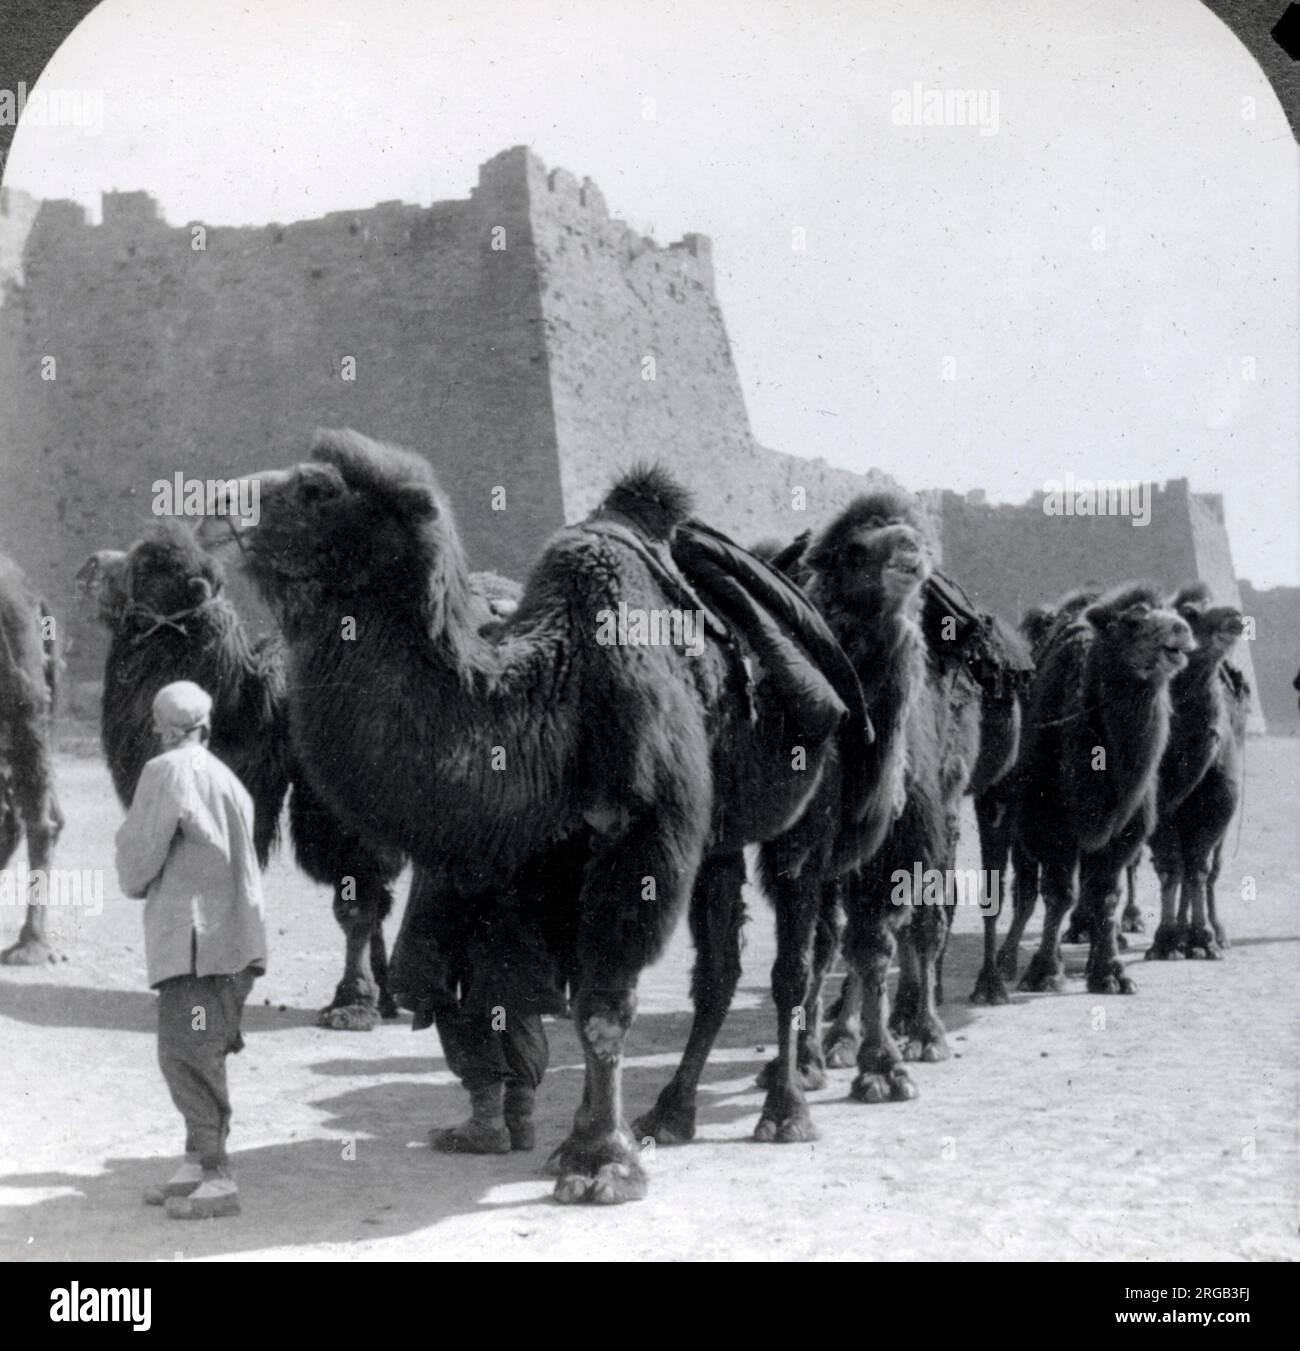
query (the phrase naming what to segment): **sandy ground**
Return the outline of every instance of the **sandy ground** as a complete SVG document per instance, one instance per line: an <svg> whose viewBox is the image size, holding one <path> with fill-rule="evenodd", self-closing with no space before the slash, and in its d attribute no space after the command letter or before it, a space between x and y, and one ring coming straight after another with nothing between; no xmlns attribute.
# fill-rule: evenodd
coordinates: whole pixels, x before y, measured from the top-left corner
<svg viewBox="0 0 1300 1351"><path fill-rule="evenodd" d="M973 1010L966 1002L977 964L979 919L974 908L959 912L949 963L947 1022L957 1059L913 1071L922 1095L913 1103L865 1107L847 1101L848 1070L813 1098L821 1138L811 1145L759 1146L749 1139L762 1100L752 1081L772 1040L770 914L755 896L741 991L705 1080L697 1142L655 1153L647 1201L611 1209L557 1207L540 1165L562 1136L581 1089L581 1059L570 1027L552 1022L552 1068L539 1099L539 1152L480 1160L437 1156L423 1144L429 1126L459 1120L465 1103L430 1031L412 1037L408 1017L368 1034L326 1033L312 1024L342 965L326 891L308 884L282 856L268 874L272 972L256 987L247 1021L248 1051L230 1061L236 1115L231 1143L244 1206L241 1218L183 1225L140 1203L141 1188L172 1171L181 1131L154 1060L154 997L144 986L139 904L120 898L111 868L111 836L121 816L101 763L61 756L61 790L69 821L58 863L106 870L103 914L55 912L52 928L68 960L40 970L0 969L0 1255L11 1260L87 1258L606 1259L668 1258L1119 1259L1297 1258L1297 1042L1300 852L1295 831L1300 740L1251 741L1246 819L1239 841L1234 830L1221 886L1234 945L1223 963L1144 964L1134 950L1138 996L1097 998L1082 989L1082 948L1066 949L1072 975L1064 995L1016 995L1009 1007ZM650 1104L686 1038L690 947L683 932L645 980L624 1081L632 1113ZM21 916L0 908L0 937L11 942ZM1155 876L1143 868L1143 909L1156 907ZM973 866L973 826L966 831L963 866Z"/></svg>

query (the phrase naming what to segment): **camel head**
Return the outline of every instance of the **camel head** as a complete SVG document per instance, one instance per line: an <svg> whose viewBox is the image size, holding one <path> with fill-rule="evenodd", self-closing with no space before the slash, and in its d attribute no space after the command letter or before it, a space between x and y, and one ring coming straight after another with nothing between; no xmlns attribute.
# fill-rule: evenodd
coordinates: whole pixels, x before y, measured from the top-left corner
<svg viewBox="0 0 1300 1351"><path fill-rule="evenodd" d="M286 628L311 618L323 604L367 602L390 612L408 605L428 606L435 629L453 613L468 614L468 584L464 558L449 505L426 461L415 454L371 440L352 430L320 430L314 438L309 459L290 468L248 476L258 486L256 515L240 515L240 505L254 497L231 480L200 525L200 538L211 547L237 541L251 578Z"/></svg>
<svg viewBox="0 0 1300 1351"><path fill-rule="evenodd" d="M1183 586L1170 601L1170 605L1188 624L1199 648L1204 650L1212 660L1223 659L1245 631L1244 615L1234 606L1213 606L1208 588L1202 581Z"/></svg>
<svg viewBox="0 0 1300 1351"><path fill-rule="evenodd" d="M206 553L191 529L177 521L167 521L155 528L147 537L132 544L127 551L101 550L91 555L78 570L75 579L83 596L97 601L100 621L112 628L128 617L167 616L181 614L221 593L225 575L220 561Z"/></svg>
<svg viewBox="0 0 1300 1351"><path fill-rule="evenodd" d="M1191 628L1183 617L1163 603L1156 588L1146 583L1126 583L1102 595L1083 610L1082 617L1099 636L1093 652L1105 670L1121 670L1142 683L1165 684L1187 666L1189 653L1196 645Z"/></svg>
<svg viewBox="0 0 1300 1351"><path fill-rule="evenodd" d="M835 519L811 545L805 559L816 580L818 590L837 599L844 608L901 609L918 600L923 586L933 570L931 543L913 498L903 492L884 490L858 497Z"/></svg>
<svg viewBox="0 0 1300 1351"><path fill-rule="evenodd" d="M128 555L125 551L105 549L91 554L73 577L79 594L88 603L97 604L99 621L110 627L114 626L126 603L125 578Z"/></svg>
<svg viewBox="0 0 1300 1351"><path fill-rule="evenodd" d="M1023 615L1019 625L1019 632L1037 658L1041 653L1059 615L1056 607L1046 604L1031 606Z"/></svg>

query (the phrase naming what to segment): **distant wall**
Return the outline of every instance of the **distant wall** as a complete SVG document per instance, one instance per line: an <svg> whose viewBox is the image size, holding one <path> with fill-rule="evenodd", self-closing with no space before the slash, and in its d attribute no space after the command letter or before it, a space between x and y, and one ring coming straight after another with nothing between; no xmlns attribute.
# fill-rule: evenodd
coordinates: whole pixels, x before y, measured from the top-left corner
<svg viewBox="0 0 1300 1351"><path fill-rule="evenodd" d="M1209 584L1218 603L1242 605L1218 496L1191 494L1187 480L1179 479L1152 490L1150 523L1138 527L1130 517L1047 515L1042 493L1021 505L992 505L950 492L939 494L945 569L961 583L981 607L1015 621L1033 604L1052 602L1067 591L1090 582L1106 587L1127 580L1149 579L1169 594L1184 582L1199 577ZM1234 655L1253 685L1257 685L1249 644L1239 643ZM1264 731L1263 712L1256 695L1251 730Z"/></svg>
<svg viewBox="0 0 1300 1351"><path fill-rule="evenodd" d="M103 640L78 610L69 580L84 555L96 548L127 544L151 522L152 483L178 471L201 478L245 472L300 457L314 426L348 424L428 453L453 497L472 560L520 573L563 517L546 372L546 353L525 197L493 179L468 200L420 208L395 203L281 227L208 229L200 251L191 227L168 227L146 194L105 194L103 225L91 227L72 203L44 203L26 239L23 281L0 311L0 537L50 596L67 629L75 674L94 675ZM493 251L490 225L506 226L514 249ZM507 511L491 510L491 489L508 484ZM40 379L43 355L55 357L55 380ZM355 359L355 381L343 379L343 358Z"/></svg>
<svg viewBox="0 0 1300 1351"><path fill-rule="evenodd" d="M1292 684L1300 668L1300 587L1281 587L1258 590L1247 581L1241 581L1240 588L1244 613L1254 620L1256 637L1250 645L1263 709L1270 733L1300 734L1300 710L1297 705L1298 695Z"/></svg>
<svg viewBox="0 0 1300 1351"><path fill-rule="evenodd" d="M102 664L103 636L77 603L70 578L89 551L128 544L150 524L154 480L232 475L299 458L314 426L347 425L427 454L453 499L473 564L521 577L553 529L590 511L623 468L659 459L692 488L700 513L745 543L820 527L852 497L889 479L771 450L754 442L715 289L710 240L696 233L663 247L610 216L600 190L517 145L486 161L468 198L420 207L393 202L288 225L238 228L168 225L147 192L104 193L101 225L90 226L80 205L0 194L0 549L13 554L55 604L75 677L94 678ZM984 607L1009 617L1082 583L1149 577L1168 588L1201 574L1226 603L1238 600L1221 503L1177 480L1156 494L1150 526L1136 530L1128 519L1046 517L1040 503L995 507L939 489L919 495L942 563ZM263 625L269 622L235 581L238 602ZM355 361L355 380L344 379L344 358Z"/></svg>

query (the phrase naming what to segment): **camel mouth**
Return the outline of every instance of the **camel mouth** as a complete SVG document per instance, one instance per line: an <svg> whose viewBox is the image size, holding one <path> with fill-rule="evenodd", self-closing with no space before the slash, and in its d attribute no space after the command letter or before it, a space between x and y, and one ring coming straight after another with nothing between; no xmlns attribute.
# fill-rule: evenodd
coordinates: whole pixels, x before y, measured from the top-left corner
<svg viewBox="0 0 1300 1351"><path fill-rule="evenodd" d="M1188 650L1185 644L1175 641L1162 644L1158 651L1157 664L1164 669L1174 672L1182 671L1188 664Z"/></svg>
<svg viewBox="0 0 1300 1351"><path fill-rule="evenodd" d="M924 568L922 562L918 561L891 562L883 568L882 573L885 580L898 585L912 585L924 580Z"/></svg>
<svg viewBox="0 0 1300 1351"><path fill-rule="evenodd" d="M235 544L242 544L241 537L255 529L255 524L251 518L232 513L207 514L200 519L196 532L196 539L205 550L214 551Z"/></svg>

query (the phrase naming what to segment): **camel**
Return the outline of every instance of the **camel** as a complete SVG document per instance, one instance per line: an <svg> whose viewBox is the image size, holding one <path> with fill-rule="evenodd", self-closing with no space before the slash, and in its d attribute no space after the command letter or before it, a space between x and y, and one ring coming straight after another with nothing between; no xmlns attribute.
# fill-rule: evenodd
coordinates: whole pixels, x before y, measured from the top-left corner
<svg viewBox="0 0 1300 1351"><path fill-rule="evenodd" d="M1172 715L1169 739L1159 768L1157 825L1150 839L1153 862L1161 885L1161 920L1145 957L1151 961L1184 956L1217 959L1229 941L1216 911L1215 885L1220 869L1223 842L1242 795L1249 688L1242 673L1228 662L1228 655L1245 628L1242 613L1234 607L1211 605L1208 588L1201 582L1182 587L1169 604L1189 625L1197 644L1184 671L1175 676L1170 687Z"/></svg>
<svg viewBox="0 0 1300 1351"><path fill-rule="evenodd" d="M985 958L971 1002L1006 1003L1005 998L983 999L984 990L1005 993L1005 982L1014 981L1018 974L1019 946L1036 906L1039 889L1039 866L1015 842L1013 830L1010 844L1015 882L1012 889L1013 917L1008 934L990 967L989 947L996 942L996 928L1002 905L985 917ZM1057 603L1031 606L1022 617L1018 632L1029 649L1031 667L1035 668L1057 633L1068 627L1088 605L1099 599L1101 591L1091 583L1066 594ZM1143 931L1141 913L1136 902L1136 861L1127 867L1127 903L1122 913L1117 943L1121 951L1128 947L1125 933ZM1089 942L1089 936L1079 904L1070 915L1070 927L1062 942ZM1008 775L999 788L1014 809L1016 786L1015 775ZM1027 689L1021 691L1022 720L1028 695Z"/></svg>
<svg viewBox="0 0 1300 1351"><path fill-rule="evenodd" d="M53 763L53 732L59 662L53 617L15 562L0 554L0 870L7 867L25 831L27 840L29 875L29 902L17 941L0 954L0 965L29 966L55 961L46 928L46 908L35 893L36 880L47 877L64 819L55 794Z"/></svg>
<svg viewBox="0 0 1300 1351"><path fill-rule="evenodd" d="M1014 844L1012 823L1016 791L1015 767L1018 759L1029 684L1033 669L1033 644L1041 614L1033 614L1018 632L1000 618L990 618L999 642L1008 655L1011 678L982 689L980 751L968 788L973 801L980 841L981 869L986 888L983 922L984 956L969 1002L997 1007L1010 1001L997 960L996 936L997 918L1011 889L1006 886L1008 862L1013 862L1016 889L1036 885L1036 869Z"/></svg>
<svg viewBox="0 0 1300 1351"><path fill-rule="evenodd" d="M735 546L688 525L690 498L665 472L648 468L622 477L593 517L553 537L529 577L517 612L489 636L471 620L469 579L451 508L425 459L346 430L318 432L308 462L260 476L260 518L223 518L243 546L246 569L278 618L287 644L290 703L296 743L308 762L338 767L314 779L332 808L368 838L411 856L428 877L427 905L515 894L518 906L533 902L513 881L539 853L589 833L583 870L546 891L569 912L545 917L546 941L567 930L572 941L552 954L568 978L587 1077L571 1132L551 1157L556 1201L612 1204L645 1196L647 1176L623 1113L621 1063L641 970L658 955L691 893L730 906L743 846L778 837L799 821L837 753L837 737L853 717L853 691L833 667L834 642L794 587ZM838 807L847 820L864 809L846 790ZM676 636L662 636L676 614Z"/></svg>
<svg viewBox="0 0 1300 1351"><path fill-rule="evenodd" d="M254 844L263 869L278 838L281 810L291 785L290 832L297 864L315 881L333 887L335 916L345 934L345 969L332 1000L318 1015L318 1025L332 1030L368 1030L398 1012L387 989L387 958L382 925L392 905L392 884L404 861L398 853L366 846L325 808L301 771L291 744L283 650L277 638L251 643L224 589L224 568L183 524L169 520L125 551L103 550L89 557L76 576L84 594L96 598L99 618L112 634L105 669L101 716L102 744L118 798L128 807L145 762L158 751L150 713L153 696L165 683L193 679L214 697L212 749L247 786L255 809Z"/></svg>
<svg viewBox="0 0 1300 1351"><path fill-rule="evenodd" d="M1046 912L1041 942L1019 988L1039 992L1064 988L1058 933L1079 888L1090 939L1086 986L1091 993L1135 993L1136 987L1118 958L1115 919L1119 880L1155 824L1157 771L1169 736L1171 679L1186 666L1194 641L1186 619L1164 606L1156 589L1148 583L1126 583L1057 617L1045 643L1031 690L1019 761L1013 827L1016 842L1039 871ZM1019 890L1013 936L1017 945L1028 916L1021 911Z"/></svg>
<svg viewBox="0 0 1300 1351"><path fill-rule="evenodd" d="M851 1099L865 1104L913 1098L918 1093L904 1063L947 1059L949 1051L938 1009L941 958L946 943L961 799L979 754L980 688L961 657L927 641L922 620L936 598L931 541L909 495L887 489L855 499L799 554L795 544L776 558L807 577L807 590L851 660L861 680L876 738L873 750L875 788L883 807L880 830L857 851L856 867L844 873L837 893L828 893L818 930L811 985L803 1016L804 1061L816 1068L855 1061L858 1071L850 1089ZM840 901L847 921L842 941L849 970L835 1021L823 1040L820 1027L820 986L834 957L838 935L831 900ZM893 1016L889 1016L886 976L901 935L900 978ZM923 893L916 896L912 880L920 867Z"/></svg>

